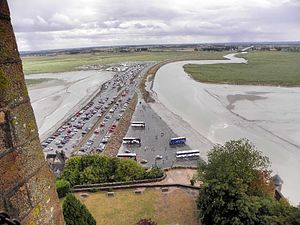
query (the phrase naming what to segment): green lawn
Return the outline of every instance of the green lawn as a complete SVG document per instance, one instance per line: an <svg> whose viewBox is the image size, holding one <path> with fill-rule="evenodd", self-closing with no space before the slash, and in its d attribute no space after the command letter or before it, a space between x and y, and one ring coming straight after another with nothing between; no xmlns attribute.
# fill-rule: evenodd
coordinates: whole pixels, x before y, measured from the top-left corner
<svg viewBox="0 0 300 225"><path fill-rule="evenodd" d="M168 59L186 58L195 59L220 59L226 53L222 52L212 52L190 51L166 51L164 52L140 52L118 53L105 52L97 53L82 54L70 55L62 54L55 56L30 56L22 57L23 67L25 75L38 73L59 72L63 72L75 70L77 66L96 64L107 64L123 62L130 61L160 61Z"/></svg>
<svg viewBox="0 0 300 225"><path fill-rule="evenodd" d="M85 198L80 198L77 194L77 196L87 207L97 222L97 224L113 225L117 224L124 225L134 225L142 218L150 218L160 225L178 224L187 225L197 225L196 200L184 191L180 189L173 190L168 193L163 193L159 190L151 189L146 189L143 194L134 194L132 190L116 191L114 197L107 197L105 192L94 193L90 193L89 197Z"/></svg>
<svg viewBox="0 0 300 225"><path fill-rule="evenodd" d="M214 83L248 84L263 85L271 85L294 86L300 85L300 52L284 52L259 51L246 54L238 55L248 60L248 64L229 64L207 65L200 65L190 64L184 66L185 71L189 74L196 80L203 82Z"/></svg>

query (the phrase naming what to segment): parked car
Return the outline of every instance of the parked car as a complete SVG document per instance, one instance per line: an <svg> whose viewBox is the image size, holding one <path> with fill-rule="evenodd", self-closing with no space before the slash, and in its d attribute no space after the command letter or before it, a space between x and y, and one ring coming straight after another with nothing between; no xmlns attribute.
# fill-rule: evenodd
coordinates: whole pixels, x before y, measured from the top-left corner
<svg viewBox="0 0 300 225"><path fill-rule="evenodd" d="M142 164L146 164L148 161L145 159L143 159L139 162Z"/></svg>
<svg viewBox="0 0 300 225"><path fill-rule="evenodd" d="M156 155L155 159L161 159L164 158L160 155Z"/></svg>

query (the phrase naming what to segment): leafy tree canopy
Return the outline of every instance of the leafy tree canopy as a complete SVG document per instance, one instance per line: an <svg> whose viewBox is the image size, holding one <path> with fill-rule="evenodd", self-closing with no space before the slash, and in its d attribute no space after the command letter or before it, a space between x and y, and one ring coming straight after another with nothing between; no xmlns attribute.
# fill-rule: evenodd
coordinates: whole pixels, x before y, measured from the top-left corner
<svg viewBox="0 0 300 225"><path fill-rule="evenodd" d="M200 211L200 215L203 224L208 224L241 225L245 224L254 225L258 224L267 225L299 224L300 213L300 209L290 206L285 200L277 201L274 198L274 186L270 177L271 171L269 170L270 164L269 159L256 149L255 146L245 139L227 142L223 145L216 145L208 154L208 162L199 162L199 177L203 183L200 189L198 204Z"/></svg>

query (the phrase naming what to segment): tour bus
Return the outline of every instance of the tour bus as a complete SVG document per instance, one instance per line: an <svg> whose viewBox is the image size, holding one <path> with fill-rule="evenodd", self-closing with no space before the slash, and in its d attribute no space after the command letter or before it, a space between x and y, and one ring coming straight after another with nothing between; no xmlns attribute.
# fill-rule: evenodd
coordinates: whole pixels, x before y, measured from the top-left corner
<svg viewBox="0 0 300 225"><path fill-rule="evenodd" d="M174 138L171 138L170 143L169 141L169 145L178 145L185 144L186 140L186 138L184 137L178 137Z"/></svg>
<svg viewBox="0 0 300 225"><path fill-rule="evenodd" d="M132 127L141 128L145 128L145 122L141 121L133 121L131 124Z"/></svg>
<svg viewBox="0 0 300 225"><path fill-rule="evenodd" d="M123 139L123 144L136 144L140 145L141 143L141 139L139 138L130 137L126 137L124 138Z"/></svg>
<svg viewBox="0 0 300 225"><path fill-rule="evenodd" d="M176 154L176 158L199 158L200 156L200 151L198 150L187 150L183 151L177 151Z"/></svg>
<svg viewBox="0 0 300 225"><path fill-rule="evenodd" d="M131 159L136 160L136 153L118 153L117 156L119 158Z"/></svg>

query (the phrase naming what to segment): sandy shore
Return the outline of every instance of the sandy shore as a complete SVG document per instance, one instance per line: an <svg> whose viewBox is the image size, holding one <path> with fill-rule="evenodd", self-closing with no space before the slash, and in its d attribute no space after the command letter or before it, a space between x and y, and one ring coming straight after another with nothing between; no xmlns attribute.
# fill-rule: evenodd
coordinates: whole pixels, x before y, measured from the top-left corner
<svg viewBox="0 0 300 225"><path fill-rule="evenodd" d="M114 73L110 72L92 71L76 71L59 73L36 74L27 76L26 79L39 79L43 78L52 79L47 81L33 85L28 85L29 94L39 129L39 135L42 140L46 138L49 134L59 127L61 123L85 105L87 101L94 97L97 92L100 91L101 85L113 77Z"/></svg>

